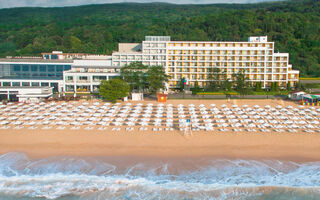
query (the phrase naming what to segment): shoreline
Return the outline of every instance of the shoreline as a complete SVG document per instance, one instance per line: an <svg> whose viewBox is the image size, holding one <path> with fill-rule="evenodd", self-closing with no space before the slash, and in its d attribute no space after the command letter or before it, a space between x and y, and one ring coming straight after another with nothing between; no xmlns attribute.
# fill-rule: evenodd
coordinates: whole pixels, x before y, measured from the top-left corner
<svg viewBox="0 0 320 200"><path fill-rule="evenodd" d="M195 133L191 136L182 136L180 132L166 133L138 133L104 133L92 131L73 131L59 130L51 131L43 130L39 133L31 130L0 130L0 154L12 152L23 152L32 158L41 158L55 156L97 157L114 158L133 158L151 160L194 159L198 158L219 159L279 160L301 162L320 161L320 134L290 133L269 133L265 134L257 133L215 133L199 132Z"/></svg>

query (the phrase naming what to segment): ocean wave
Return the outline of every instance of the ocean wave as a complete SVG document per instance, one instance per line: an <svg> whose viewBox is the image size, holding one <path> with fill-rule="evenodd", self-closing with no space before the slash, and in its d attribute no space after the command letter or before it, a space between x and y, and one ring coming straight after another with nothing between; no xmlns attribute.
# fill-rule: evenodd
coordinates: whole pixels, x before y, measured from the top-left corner
<svg viewBox="0 0 320 200"><path fill-rule="evenodd" d="M268 160L264 161L248 160L233 160L219 159L202 161L193 160L184 163L191 166L177 167L175 162L165 162L153 164L142 161L122 168L118 166L97 158L53 157L42 159L31 159L24 153L13 152L0 156L0 199L36 198L53 199L268 199L274 195L282 195L284 200L294 196L309 199L320 199L320 162L299 163Z"/></svg>

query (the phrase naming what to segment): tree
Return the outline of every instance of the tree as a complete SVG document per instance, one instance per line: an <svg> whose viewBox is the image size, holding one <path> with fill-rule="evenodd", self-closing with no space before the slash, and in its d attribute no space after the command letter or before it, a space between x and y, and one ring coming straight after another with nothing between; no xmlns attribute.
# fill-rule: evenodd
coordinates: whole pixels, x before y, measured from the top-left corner
<svg viewBox="0 0 320 200"><path fill-rule="evenodd" d="M207 91L211 91L214 92L219 90L220 76L220 69L218 68L211 68L209 69L208 70L208 84L206 88Z"/></svg>
<svg viewBox="0 0 320 200"><path fill-rule="evenodd" d="M276 82L274 84L274 91L279 91L279 84L280 83Z"/></svg>
<svg viewBox="0 0 320 200"><path fill-rule="evenodd" d="M74 50L80 50L81 46L81 40L75 36L71 36L70 38L71 48Z"/></svg>
<svg viewBox="0 0 320 200"><path fill-rule="evenodd" d="M255 91L257 92L261 92L262 90L262 83L261 82L257 82L255 85Z"/></svg>
<svg viewBox="0 0 320 200"><path fill-rule="evenodd" d="M276 92L279 91L279 83L277 82L272 82L271 85L270 91Z"/></svg>
<svg viewBox="0 0 320 200"><path fill-rule="evenodd" d="M167 75L163 66L150 66L146 74L146 80L148 84L149 88L149 91L154 94L155 93L159 91L161 89L165 89L165 83L169 82L168 81L168 77L170 77Z"/></svg>
<svg viewBox="0 0 320 200"><path fill-rule="evenodd" d="M147 81L146 77L147 77L148 66L142 64L142 62L133 62L121 68L120 75L121 79L128 83L130 87L130 92L136 90L139 92L143 91L146 89L147 85Z"/></svg>
<svg viewBox="0 0 320 200"><path fill-rule="evenodd" d="M289 81L287 84L287 90L290 91L291 89L291 83Z"/></svg>
<svg viewBox="0 0 320 200"><path fill-rule="evenodd" d="M223 86L222 86L224 91L228 92L231 91L232 87L232 84L230 80L228 79L223 82Z"/></svg>
<svg viewBox="0 0 320 200"><path fill-rule="evenodd" d="M213 82L209 82L205 89L206 89L206 91L214 92L219 91L219 86L218 81L211 81Z"/></svg>
<svg viewBox="0 0 320 200"><path fill-rule="evenodd" d="M244 73L244 71L240 71L240 72L234 75L233 76L233 77L235 81L235 90L242 96L250 94L251 91L250 84L247 78Z"/></svg>
<svg viewBox="0 0 320 200"><path fill-rule="evenodd" d="M201 90L199 86L198 82L197 80L194 84L194 86L192 90L192 94L195 95L199 92L201 91L199 90Z"/></svg>
<svg viewBox="0 0 320 200"><path fill-rule="evenodd" d="M275 91L275 87L274 82L271 82L270 91Z"/></svg>
<svg viewBox="0 0 320 200"><path fill-rule="evenodd" d="M181 91L183 91L185 86L184 83L184 78L181 78L179 82L180 87L179 85L180 92Z"/></svg>
<svg viewBox="0 0 320 200"><path fill-rule="evenodd" d="M100 84L100 88L99 95L105 100L111 101L112 103L116 103L117 100L124 97L128 96L129 92L129 86L125 81L118 79L112 79L107 81L103 80L102 80Z"/></svg>
<svg viewBox="0 0 320 200"><path fill-rule="evenodd" d="M295 88L297 89L295 90L304 90L305 89L302 83L300 81L298 82L297 83Z"/></svg>

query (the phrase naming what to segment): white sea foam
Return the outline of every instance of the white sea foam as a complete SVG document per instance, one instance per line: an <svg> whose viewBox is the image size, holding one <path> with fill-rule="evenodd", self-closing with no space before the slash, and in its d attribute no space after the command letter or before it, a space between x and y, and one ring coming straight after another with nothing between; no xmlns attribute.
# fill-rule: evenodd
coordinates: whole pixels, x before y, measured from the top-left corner
<svg viewBox="0 0 320 200"><path fill-rule="evenodd" d="M255 199L259 196L269 194L270 188L276 193L290 195L309 195L308 199L320 199L320 162L312 162L299 164L293 162L271 161L237 160L216 160L208 161L206 165L197 166L191 170L181 170L177 173L170 169L172 163L163 163L157 166L149 166L143 162L128 167L124 170L120 170L115 166L98 159L86 159L66 157L53 157L45 159L32 160L22 153L10 153L0 156L0 200L3 195L8 196L37 198L42 197L49 199L61 198L70 195L85 199L251 199Z"/></svg>

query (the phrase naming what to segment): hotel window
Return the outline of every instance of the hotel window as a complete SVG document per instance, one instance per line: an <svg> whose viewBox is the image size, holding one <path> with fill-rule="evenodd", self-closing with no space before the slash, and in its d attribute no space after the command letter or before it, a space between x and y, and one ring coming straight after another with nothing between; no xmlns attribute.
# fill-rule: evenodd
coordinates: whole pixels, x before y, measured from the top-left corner
<svg viewBox="0 0 320 200"><path fill-rule="evenodd" d="M63 70L63 66L59 65L56 66L56 71L58 72L62 72Z"/></svg>
<svg viewBox="0 0 320 200"><path fill-rule="evenodd" d="M69 81L73 81L73 76L66 76L66 80Z"/></svg>
<svg viewBox="0 0 320 200"><path fill-rule="evenodd" d="M11 85L10 82L3 82L3 86L10 86Z"/></svg>
<svg viewBox="0 0 320 200"><path fill-rule="evenodd" d="M15 73L16 72L21 70L20 65L14 65L13 70L14 68Z"/></svg>
<svg viewBox="0 0 320 200"><path fill-rule="evenodd" d="M66 91L74 91L74 86L72 85L66 85Z"/></svg>
<svg viewBox="0 0 320 200"><path fill-rule="evenodd" d="M29 71L29 66L27 65L23 65L22 67L22 71L26 72Z"/></svg>
<svg viewBox="0 0 320 200"><path fill-rule="evenodd" d="M22 82L22 86L30 86L30 82Z"/></svg>
<svg viewBox="0 0 320 200"><path fill-rule="evenodd" d="M43 82L42 81L41 86L49 86L49 83L47 82Z"/></svg>
<svg viewBox="0 0 320 200"><path fill-rule="evenodd" d="M30 74L28 73L23 73L19 75L21 76L20 77L24 78L29 77Z"/></svg>
<svg viewBox="0 0 320 200"><path fill-rule="evenodd" d="M79 76L79 80L84 81L88 80L88 77L86 76Z"/></svg>
<svg viewBox="0 0 320 200"><path fill-rule="evenodd" d="M47 66L43 65L40 65L39 70L41 72L46 72L47 70Z"/></svg>
<svg viewBox="0 0 320 200"><path fill-rule="evenodd" d="M48 72L54 72L55 70L55 66L53 65L48 65Z"/></svg>
<svg viewBox="0 0 320 200"><path fill-rule="evenodd" d="M71 69L71 65L64 65L64 71L70 70Z"/></svg>
<svg viewBox="0 0 320 200"><path fill-rule="evenodd" d="M33 87L39 87L39 82L32 82L31 85Z"/></svg>
<svg viewBox="0 0 320 200"><path fill-rule="evenodd" d="M93 76L93 80L95 81L106 80L107 77L105 76Z"/></svg>
<svg viewBox="0 0 320 200"><path fill-rule="evenodd" d="M12 82L12 86L20 86L20 82Z"/></svg>
<svg viewBox="0 0 320 200"><path fill-rule="evenodd" d="M36 65L31 65L31 71L33 72L37 72L38 70L38 66Z"/></svg>

